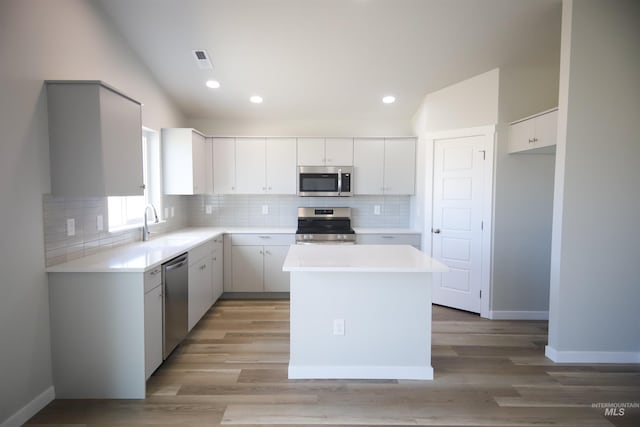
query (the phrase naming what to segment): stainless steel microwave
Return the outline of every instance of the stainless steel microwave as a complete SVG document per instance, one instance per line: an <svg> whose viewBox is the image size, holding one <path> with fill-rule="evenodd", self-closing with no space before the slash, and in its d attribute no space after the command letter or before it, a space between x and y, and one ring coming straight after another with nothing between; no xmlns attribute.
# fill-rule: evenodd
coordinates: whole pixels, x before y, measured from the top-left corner
<svg viewBox="0 0 640 427"><path fill-rule="evenodd" d="M347 197L353 195L353 182L352 178L353 174L353 167L349 166L299 166L298 170L297 195L302 196L335 197Z"/></svg>

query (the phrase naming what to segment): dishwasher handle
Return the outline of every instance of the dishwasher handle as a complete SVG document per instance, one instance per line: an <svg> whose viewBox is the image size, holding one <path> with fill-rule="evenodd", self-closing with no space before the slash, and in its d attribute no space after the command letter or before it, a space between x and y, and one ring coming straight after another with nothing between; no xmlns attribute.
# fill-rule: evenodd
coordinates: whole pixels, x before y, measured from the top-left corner
<svg viewBox="0 0 640 427"><path fill-rule="evenodd" d="M181 256L170 261L164 265L165 271L170 271L175 269L181 267L188 262L188 254L185 254Z"/></svg>

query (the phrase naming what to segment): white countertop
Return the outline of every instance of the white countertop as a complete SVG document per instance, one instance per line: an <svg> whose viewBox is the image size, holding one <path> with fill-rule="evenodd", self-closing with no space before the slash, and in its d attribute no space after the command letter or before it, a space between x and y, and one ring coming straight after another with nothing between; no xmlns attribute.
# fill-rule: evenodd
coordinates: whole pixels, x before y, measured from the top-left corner
<svg viewBox="0 0 640 427"><path fill-rule="evenodd" d="M295 272L444 272L448 271L447 266L433 259L424 253L408 245L294 245L290 247L282 271Z"/></svg>
<svg viewBox="0 0 640 427"><path fill-rule="evenodd" d="M140 241L120 246L91 255L46 268L46 272L53 273L86 272L90 273L107 272L143 272L156 267L172 258L190 250L206 241L223 234L295 234L296 229L292 227L277 227L265 228L243 227L193 227L152 237L149 241L145 242ZM420 232L412 229L390 228L356 228L356 233L367 234L411 234Z"/></svg>
<svg viewBox="0 0 640 427"><path fill-rule="evenodd" d="M110 272L143 272L153 268L217 236L228 233L291 234L296 233L294 228L233 228L203 227L201 228L186 228L175 232L163 234L153 237L147 242L136 242L118 247L47 268L47 272L54 273L85 272L89 273Z"/></svg>

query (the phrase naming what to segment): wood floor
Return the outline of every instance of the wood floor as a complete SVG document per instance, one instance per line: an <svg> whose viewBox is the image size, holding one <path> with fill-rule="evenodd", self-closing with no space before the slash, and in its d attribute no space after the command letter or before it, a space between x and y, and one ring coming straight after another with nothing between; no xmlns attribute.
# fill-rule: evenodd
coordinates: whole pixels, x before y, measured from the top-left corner
<svg viewBox="0 0 640 427"><path fill-rule="evenodd" d="M432 363L435 371L435 381L407 381L287 380L287 369L289 345L289 301L226 301L218 302L194 329L186 340L150 379L146 400L56 400L31 419L27 425L95 425L108 426L165 425L214 426L224 424L249 426L268 425L422 425L475 426L640 426L640 409L626 409L623 416L605 415L603 408L592 408L593 403L640 402L640 365L581 365L555 364L544 357L544 346L547 340L547 323L542 321L488 321L471 314L434 306Z"/></svg>

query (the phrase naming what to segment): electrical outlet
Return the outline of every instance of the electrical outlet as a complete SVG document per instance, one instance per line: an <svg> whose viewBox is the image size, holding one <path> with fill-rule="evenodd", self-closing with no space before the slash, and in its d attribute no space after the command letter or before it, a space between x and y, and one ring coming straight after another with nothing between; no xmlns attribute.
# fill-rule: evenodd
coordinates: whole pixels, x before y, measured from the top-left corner
<svg viewBox="0 0 640 427"><path fill-rule="evenodd" d="M170 208L166 207L164 209L164 218L167 219L169 218L169 209Z"/></svg>
<svg viewBox="0 0 640 427"><path fill-rule="evenodd" d="M101 215L97 215L96 220L96 227L97 231L103 231L104 227L103 216Z"/></svg>
<svg viewBox="0 0 640 427"><path fill-rule="evenodd" d="M263 215L267 215L269 212L269 206L267 205L262 205L262 213Z"/></svg>
<svg viewBox="0 0 640 427"><path fill-rule="evenodd" d="M69 218L66 223L67 225L67 236L74 236L75 234L75 219L73 218Z"/></svg>
<svg viewBox="0 0 640 427"><path fill-rule="evenodd" d="M374 215L380 215L381 213L381 209L380 205L374 205Z"/></svg>
<svg viewBox="0 0 640 427"><path fill-rule="evenodd" d="M175 210L173 206L171 207L170 208L170 216L173 218L175 215Z"/></svg>
<svg viewBox="0 0 640 427"><path fill-rule="evenodd" d="M211 215L212 213L212 205L205 205L205 212L207 215Z"/></svg>
<svg viewBox="0 0 640 427"><path fill-rule="evenodd" d="M333 334L341 336L345 335L345 323L344 319L334 319L333 324Z"/></svg>

